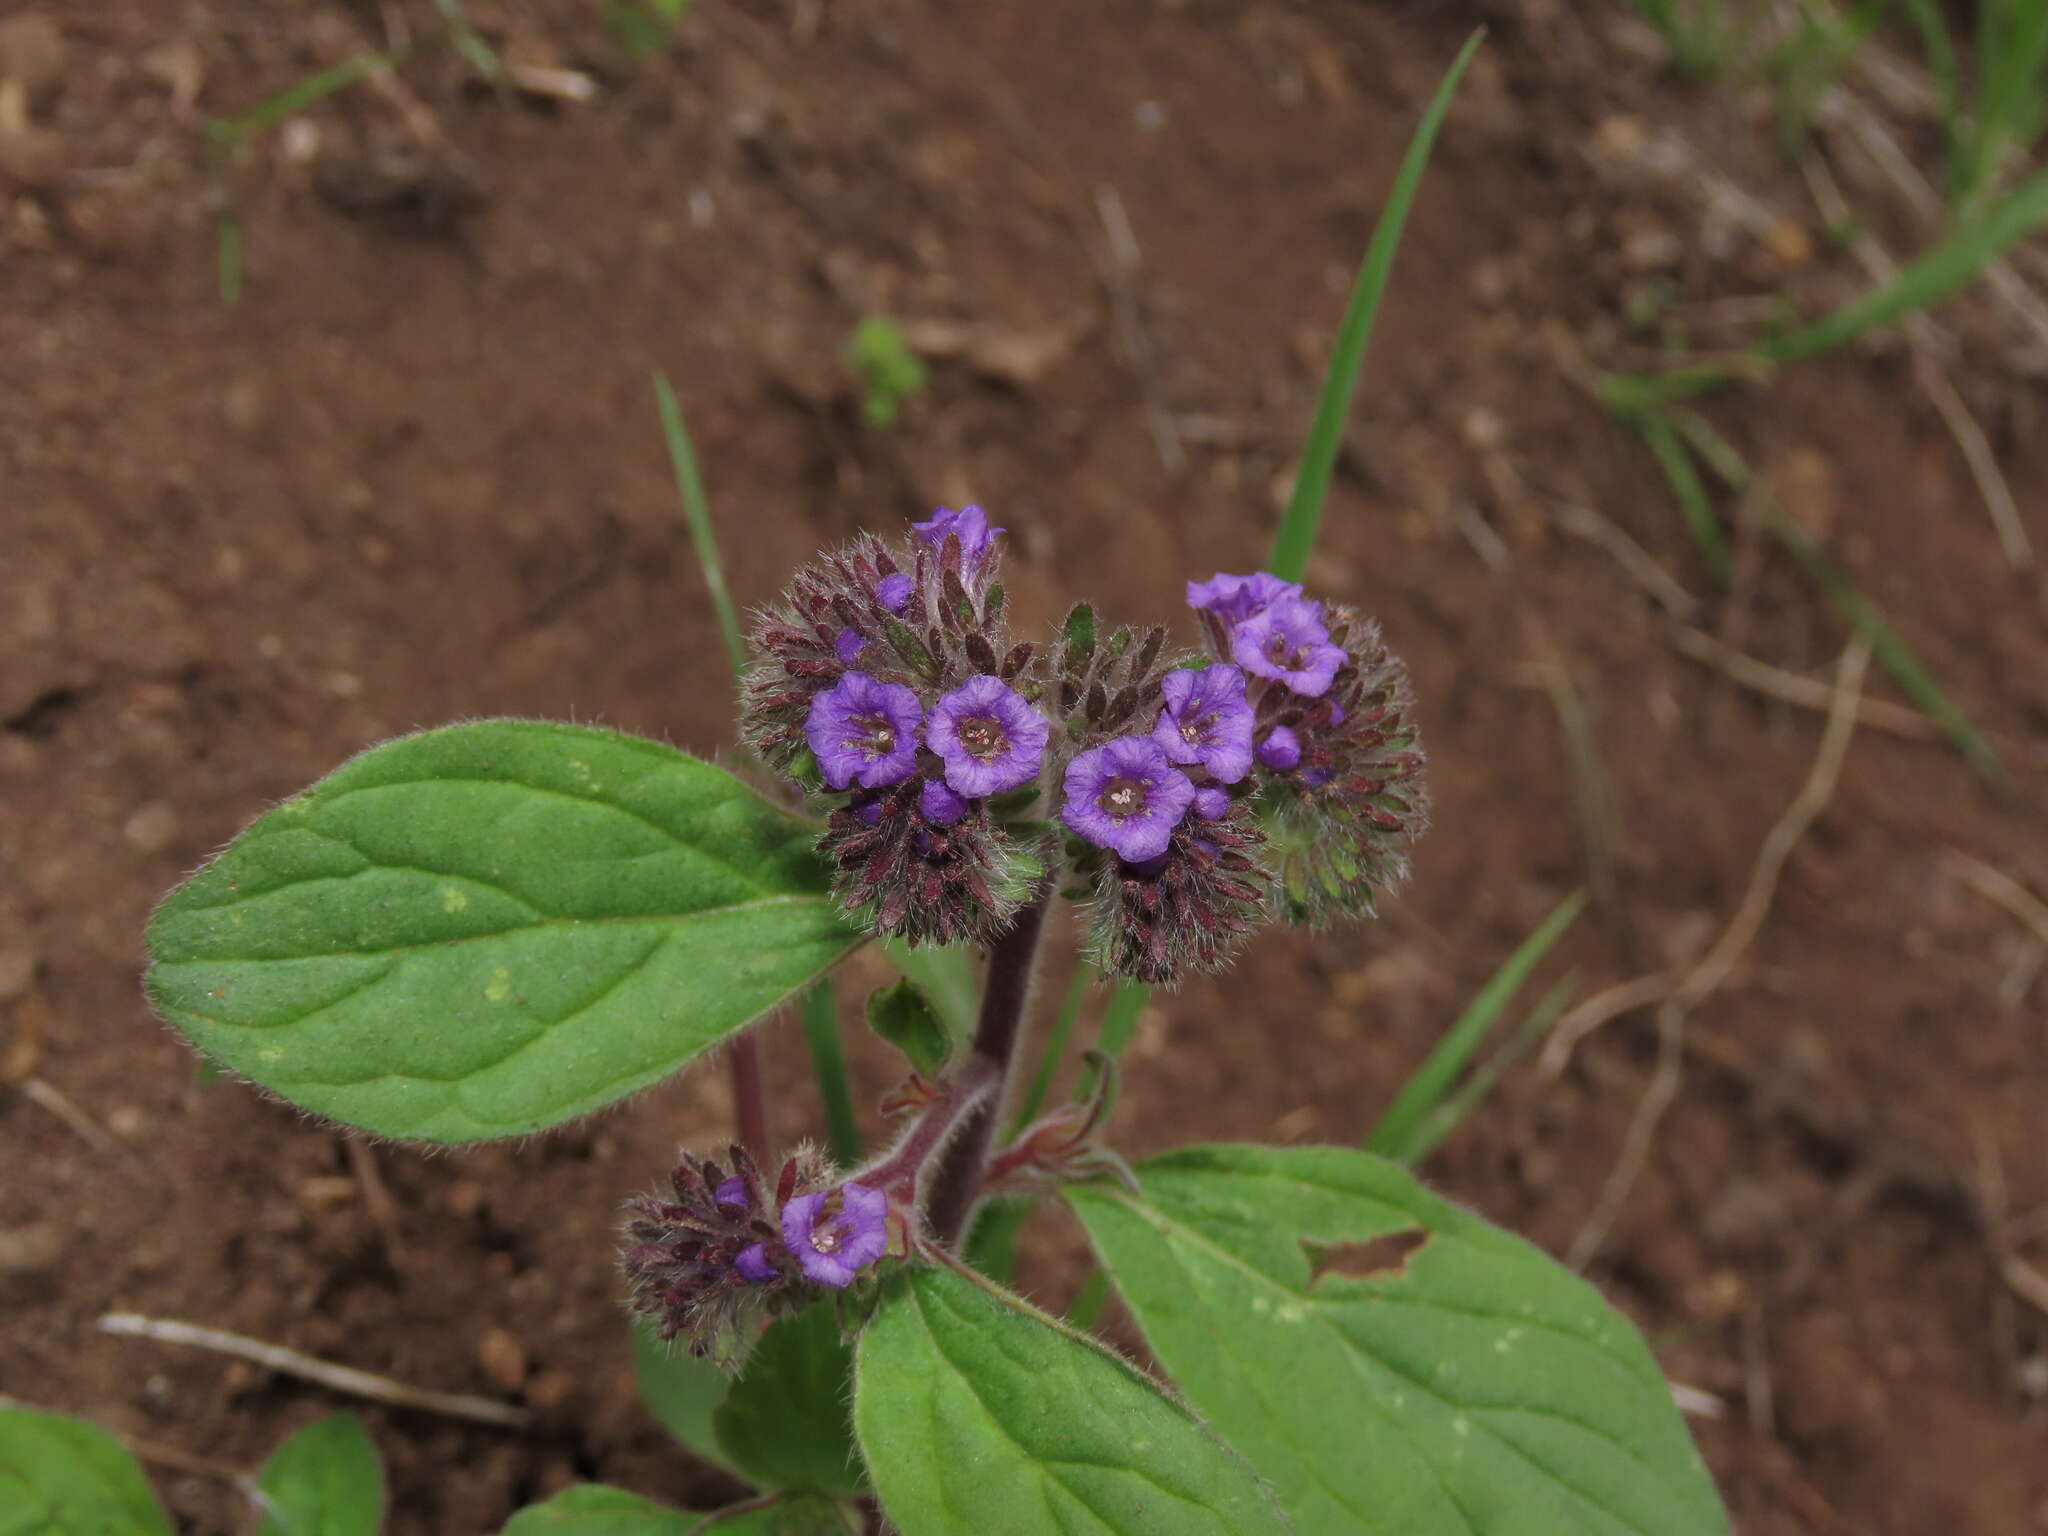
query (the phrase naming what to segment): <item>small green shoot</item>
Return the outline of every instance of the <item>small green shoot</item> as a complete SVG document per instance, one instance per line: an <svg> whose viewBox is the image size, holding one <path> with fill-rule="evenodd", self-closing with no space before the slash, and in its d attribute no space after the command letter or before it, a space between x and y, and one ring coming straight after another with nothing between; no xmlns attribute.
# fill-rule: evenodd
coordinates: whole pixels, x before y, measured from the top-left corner
<svg viewBox="0 0 2048 1536"><path fill-rule="evenodd" d="M1710 78L1721 70L1729 58L1733 37L1723 0L1629 0L1633 7L1663 38L1674 68L1686 79L1697 81Z"/></svg>
<svg viewBox="0 0 2048 1536"><path fill-rule="evenodd" d="M691 540L716 617L723 643L736 680L746 668L746 653L737 613L727 588L706 499L693 450L673 388L663 373L653 376L659 414Z"/></svg>
<svg viewBox="0 0 2048 1536"><path fill-rule="evenodd" d="M1407 1147L1403 1161L1414 1167L1422 1163L1492 1091L1507 1070L1545 1036L1574 998L1579 986L1579 972L1571 971L1544 995L1516 1031L1426 1116Z"/></svg>
<svg viewBox="0 0 2048 1536"><path fill-rule="evenodd" d="M846 357L860 383L860 409L864 424L873 429L885 429L896 424L905 403L924 387L927 377L924 363L910 348L900 327L890 318L873 316L860 320L846 346Z"/></svg>
<svg viewBox="0 0 2048 1536"><path fill-rule="evenodd" d="M1454 1087L1521 985L1586 906L1586 894L1578 891L1564 900L1509 956L1410 1077L1366 1141L1367 1150L1407 1163L1421 1154L1415 1149L1436 1144L1425 1139L1432 1117L1454 1096Z"/></svg>
<svg viewBox="0 0 2048 1536"><path fill-rule="evenodd" d="M690 8L690 0L608 0L604 13L605 28L615 44L636 63L666 52L674 44L676 35Z"/></svg>
<svg viewBox="0 0 2048 1536"><path fill-rule="evenodd" d="M1405 153L1375 229L1341 325L1292 492L1267 567L1290 582L1301 580L1317 536L1328 489L1347 424L1353 395L1379 307L1398 249L1402 232L1439 129L1449 109L1459 81L1485 35L1482 28L1466 41L1436 90Z"/></svg>
<svg viewBox="0 0 2048 1536"><path fill-rule="evenodd" d="M441 17L454 47L478 74L495 84L502 85L506 79L504 67L498 56L469 20L460 0L433 0L435 8Z"/></svg>
<svg viewBox="0 0 2048 1536"><path fill-rule="evenodd" d="M1633 420L1670 483L1688 527L1717 586L1725 590L1732 580L1733 562L1727 542L1691 456L1666 416L1651 412Z"/></svg>
<svg viewBox="0 0 2048 1536"><path fill-rule="evenodd" d="M1047 1099L1054 1074L1063 1056L1091 981L1098 978L1100 974L1084 961L1076 966L1060 1011L1043 1049L1037 1071L1018 1105L1011 1127L1011 1136L1019 1135L1037 1116Z"/></svg>

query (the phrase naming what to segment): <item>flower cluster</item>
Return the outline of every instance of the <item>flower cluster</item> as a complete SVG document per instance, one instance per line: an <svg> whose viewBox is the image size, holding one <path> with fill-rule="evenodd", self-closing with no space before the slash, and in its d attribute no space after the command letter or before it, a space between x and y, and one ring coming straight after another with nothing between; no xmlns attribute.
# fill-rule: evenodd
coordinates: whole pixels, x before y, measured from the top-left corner
<svg viewBox="0 0 2048 1536"><path fill-rule="evenodd" d="M772 1188L743 1148L730 1148L731 1171L685 1152L670 1176L668 1195L646 1195L628 1203L621 1266L630 1287L633 1310L651 1320L663 1340L684 1336L692 1353L729 1364L745 1354L759 1319L803 1306L820 1288L843 1289L887 1251L890 1240L888 1199L884 1192L851 1182L833 1185L820 1153L803 1146L784 1163Z"/></svg>
<svg viewBox="0 0 2048 1536"><path fill-rule="evenodd" d="M753 633L758 659L743 679L742 730L764 761L808 786L849 797L831 812L820 848L835 865L835 891L843 906L874 931L915 942L989 941L1022 903L1042 865L1001 820L1008 796L1025 798L1043 768L1051 726L1037 708L1031 644L1007 644L996 529L976 506L913 523L914 542L905 550L866 536L797 573L784 603L763 613Z"/></svg>
<svg viewBox="0 0 2048 1536"><path fill-rule="evenodd" d="M1428 801L1422 778L1424 764L1405 667L1388 652L1374 623L1344 606L1307 600L1301 586L1262 572L1244 576L1222 574L1188 585L1188 604L1198 612L1211 653L1231 658L1252 680L1246 697L1254 720L1254 755L1283 918L1297 924L1371 913L1376 892L1406 877L1406 847L1427 825Z"/></svg>

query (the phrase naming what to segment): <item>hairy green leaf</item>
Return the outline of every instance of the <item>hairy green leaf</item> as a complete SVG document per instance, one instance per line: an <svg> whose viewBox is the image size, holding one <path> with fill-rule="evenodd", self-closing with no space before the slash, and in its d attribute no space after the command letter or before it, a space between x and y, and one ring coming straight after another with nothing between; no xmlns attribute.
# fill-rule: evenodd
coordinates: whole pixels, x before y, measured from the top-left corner
<svg viewBox="0 0 2048 1536"><path fill-rule="evenodd" d="M878 1035L902 1053L916 1072L933 1078L942 1070L951 1052L952 1043L948 1030L922 989L906 978L870 994L865 1005L868 1025Z"/></svg>
<svg viewBox="0 0 2048 1536"><path fill-rule="evenodd" d="M1725 1536L1726 1518L1659 1370L1632 1326L1590 1287L1528 1244L1430 1195L1401 1167L1349 1148L1214 1146L1184 1149L1139 1165L1142 1200L1117 1185L1072 1186L1067 1194L1157 1357L1193 1403L1272 1483L1303 1536L1625 1536Z"/></svg>
<svg viewBox="0 0 2048 1536"><path fill-rule="evenodd" d="M830 1501L812 1497L750 1502L709 1513L676 1510L607 1485L583 1484L570 1487L545 1502L516 1513L500 1536L852 1536L853 1529Z"/></svg>
<svg viewBox="0 0 2048 1536"><path fill-rule="evenodd" d="M171 1531L134 1459L112 1436L83 1420L19 1407L0 1406L0 1536L54 1536L58 1533L90 1533L94 1536L171 1536Z"/></svg>
<svg viewBox="0 0 2048 1536"><path fill-rule="evenodd" d="M842 1337L836 1304L829 1299L777 1320L765 1331L714 1417L717 1436L742 1475L765 1488L808 1490L854 1498L867 1490L854 1444L850 1419L853 1349Z"/></svg>
<svg viewBox="0 0 2048 1536"><path fill-rule="evenodd" d="M310 1423L289 1437L268 1459L259 1474L258 1485L266 1513L257 1536L376 1536L385 1510L385 1485L382 1463L367 1431L355 1414L337 1413Z"/></svg>
<svg viewBox="0 0 2048 1536"><path fill-rule="evenodd" d="M498 720L428 731L372 749L259 820L159 907L150 924L148 990L158 1009L212 1058L307 1109L387 1136L453 1143L530 1133L601 1107L667 1076L800 991L860 942L827 897L827 870L809 849L815 829L771 805L723 770L647 740L570 725Z"/></svg>
<svg viewBox="0 0 2048 1536"><path fill-rule="evenodd" d="M885 1511L904 1536L1136 1536L1258 1536L1290 1529L1248 1468L1179 1404L1123 1359L1014 1297L988 1291L950 1269L929 1269L893 1278L877 1314L859 1339L854 1423Z"/></svg>
<svg viewBox="0 0 2048 1536"><path fill-rule="evenodd" d="M676 1440L704 1459L729 1470L737 1470L715 1433L714 1414L732 1386L732 1375L708 1361L692 1355L679 1344L664 1344L645 1321L635 1318L631 1328L631 1344L635 1376L643 1404Z"/></svg>

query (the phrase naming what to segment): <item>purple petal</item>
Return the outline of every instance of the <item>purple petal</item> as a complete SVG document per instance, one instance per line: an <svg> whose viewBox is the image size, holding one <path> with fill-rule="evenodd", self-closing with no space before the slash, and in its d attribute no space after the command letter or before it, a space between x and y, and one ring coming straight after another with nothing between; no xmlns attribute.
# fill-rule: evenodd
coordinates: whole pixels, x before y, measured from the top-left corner
<svg viewBox="0 0 2048 1536"><path fill-rule="evenodd" d="M1292 770L1299 762L1302 754L1299 739L1293 730L1285 726L1276 726L1257 747L1258 762L1276 771Z"/></svg>
<svg viewBox="0 0 2048 1536"><path fill-rule="evenodd" d="M1173 832L1195 796L1193 782L1172 765L1161 745L1151 736L1122 737L1078 755L1068 765L1064 779L1063 822L1080 837L1134 864L1164 854Z"/></svg>
<svg viewBox="0 0 2048 1536"><path fill-rule="evenodd" d="M900 613L908 603L914 589L914 584L911 577L902 573L892 573L881 580L876 589L875 596L879 604L890 613Z"/></svg>
<svg viewBox="0 0 2048 1536"><path fill-rule="evenodd" d="M835 686L812 698L804 731L827 785L838 790L856 784L871 789L899 783L915 770L918 728L923 714L915 694L905 686L881 682L862 671L847 671Z"/></svg>
<svg viewBox="0 0 2048 1536"><path fill-rule="evenodd" d="M927 780L920 791L919 808L925 820L940 826L950 826L958 822L965 814L969 803L940 780Z"/></svg>
<svg viewBox="0 0 2048 1536"><path fill-rule="evenodd" d="M743 1249L735 1256L733 1266L747 1281L759 1283L778 1278L780 1272L768 1258L765 1243L755 1243Z"/></svg>
<svg viewBox="0 0 2048 1536"><path fill-rule="evenodd" d="M849 627L841 629L835 639L835 653L841 663L850 666L856 661L867 642L856 629Z"/></svg>
<svg viewBox="0 0 2048 1536"><path fill-rule="evenodd" d="M1204 820L1220 820L1228 814L1230 804L1229 797L1223 789L1211 785L1197 788L1192 805L1195 814Z"/></svg>
<svg viewBox="0 0 2048 1536"><path fill-rule="evenodd" d="M747 1187L745 1181L739 1177L735 1176L726 1179L719 1184L713 1195L717 1204L746 1208L749 1203Z"/></svg>

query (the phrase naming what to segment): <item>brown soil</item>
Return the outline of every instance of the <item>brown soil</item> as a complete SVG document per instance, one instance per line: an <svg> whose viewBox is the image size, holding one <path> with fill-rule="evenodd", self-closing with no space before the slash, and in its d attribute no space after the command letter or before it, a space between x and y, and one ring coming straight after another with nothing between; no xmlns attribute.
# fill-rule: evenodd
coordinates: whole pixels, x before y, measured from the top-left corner
<svg viewBox="0 0 2048 1536"><path fill-rule="evenodd" d="M1382 320L1313 581L1377 614L1416 672L1438 806L1413 882L1376 925L1265 943L1232 973L1160 1001L1131 1053L1122 1137L1139 1151L1190 1137L1353 1140L1512 943L1595 867L1613 887L1566 947L1587 992L1696 954L1735 911L1761 841L1809 771L1821 722L1683 657L1644 588L1562 519L1590 507L1697 594L1709 584L1651 462L1572 381L1577 368L1648 361L1624 308L1666 281L1696 342L1725 341L1706 302L1788 291L1812 309L1858 288L1747 93L1674 87L1609 4L1060 0L965 7L882 0L703 0L673 55L626 68L585 3L471 0L471 13L526 61L588 71L592 100L505 99L432 47L407 63L399 93L363 83L261 138L231 178L248 245L247 297L218 303L202 127L378 40L380 6L252 4L8 4L17 88L0 119L0 1169L0 1392L131 1434L186 1531L247 1530L248 1508L225 1480L334 1399L249 1365L94 1330L116 1308L228 1327L424 1385L521 1396L546 1426L525 1436L368 1408L394 1480L393 1532L469 1536L574 1477L695 1501L731 1491L677 1455L633 1400L609 1256L613 1210L684 1142L725 1135L723 1075L710 1067L566 1134L452 1156L379 1148L388 1222L340 1136L234 1084L207 1085L137 995L141 928L152 901L260 809L381 736L468 715L573 715L711 750L729 738L728 689L656 435L649 371L674 376L706 466L738 595L758 601L817 543L974 498L1008 523L1025 614L1086 594L1130 617L1176 612L1183 577L1252 566L1265 545L1345 289L1420 103L1472 24L1493 24L1431 170ZM1957 875L1952 848L2048 891L2039 819L2048 668L2041 593L2006 564L1960 456L1895 342L1819 362L1709 406L2007 754L2019 792L2002 804L1950 750L1866 730L1731 982L1690 1019L1681 1089L1590 1272L1647 1328L1672 1376L1724 1405L1694 1424L1743 1532L2017 1533L2048 1521L2048 1327L1999 1276L2004 1245L2048 1269L2044 940ZM1654 1066L1647 1020L1610 1024L1557 1076L1528 1065L1428 1166L1442 1190L1563 1253L1594 1213ZM2048 468L2037 404L2001 312L1975 297L1944 315L1957 378L2027 506ZM1844 631L1790 563L1772 554L1701 622L1781 667L1819 669ZM856 319L880 311L940 323L932 382L893 432L863 431L839 352ZM1589 846L1536 632L1549 633L1585 705L1612 788L1612 836ZM767 1030L786 1135L815 1126L793 1032ZM15 28L31 14L58 25L62 67L41 78ZM1121 269L1103 239L1102 200L1120 199L1141 259ZM1159 410L1179 424L1181 468L1154 439Z"/></svg>

